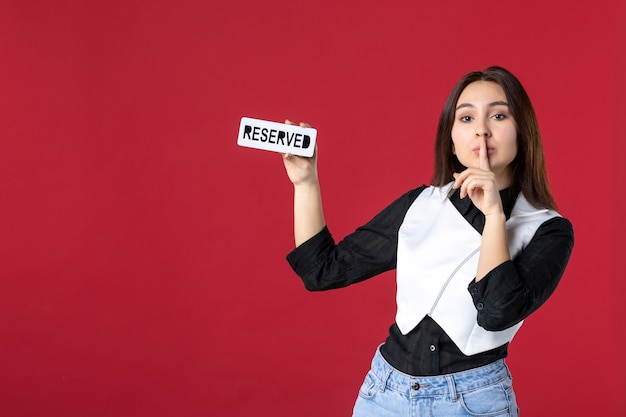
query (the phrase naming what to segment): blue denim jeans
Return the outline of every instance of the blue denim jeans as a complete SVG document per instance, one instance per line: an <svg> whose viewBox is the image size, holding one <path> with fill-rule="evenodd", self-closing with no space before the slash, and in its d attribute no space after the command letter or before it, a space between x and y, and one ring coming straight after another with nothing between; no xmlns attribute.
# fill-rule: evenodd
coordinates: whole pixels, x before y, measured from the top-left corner
<svg viewBox="0 0 626 417"><path fill-rule="evenodd" d="M518 417L518 411L510 373L503 359L488 365L466 371L433 377L422 377L412 376L399 372L386 362L378 350L373 360L371 369L366 376L354 407L353 417L436 417L440 416L451 417L471 416L494 417L499 416Z"/></svg>

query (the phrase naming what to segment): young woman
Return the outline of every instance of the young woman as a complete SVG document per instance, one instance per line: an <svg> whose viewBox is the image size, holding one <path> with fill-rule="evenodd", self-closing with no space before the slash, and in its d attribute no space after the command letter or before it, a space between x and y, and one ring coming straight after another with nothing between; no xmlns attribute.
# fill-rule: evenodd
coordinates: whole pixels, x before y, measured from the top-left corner
<svg viewBox="0 0 626 417"><path fill-rule="evenodd" d="M346 286L369 278L388 270L397 269L397 314L386 341L377 350L354 407L354 416L518 416L518 411L509 371L504 361L508 345L524 319L540 307L554 291L564 271L573 247L573 231L570 222L559 215L549 189L538 126L530 99L516 77L502 67L490 67L483 71L466 74L451 91L440 117L435 144L435 166L431 186L424 186L408 191L367 223L336 244L325 224L316 165L317 153L311 158L283 155L286 171L294 186L294 229L296 248L286 257L309 291L326 290Z"/></svg>

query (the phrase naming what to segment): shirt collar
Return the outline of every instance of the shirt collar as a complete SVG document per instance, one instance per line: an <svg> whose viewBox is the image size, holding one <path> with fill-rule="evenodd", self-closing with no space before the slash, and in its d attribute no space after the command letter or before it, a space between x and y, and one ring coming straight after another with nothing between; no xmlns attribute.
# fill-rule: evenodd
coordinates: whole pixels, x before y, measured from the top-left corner
<svg viewBox="0 0 626 417"><path fill-rule="evenodd" d="M518 194L515 190L515 187L509 187L499 191L503 207L503 210L507 219L509 218L513 207L516 201ZM457 189L451 197L451 201L461 214L465 215L472 209L475 207L469 197L460 198L460 189Z"/></svg>

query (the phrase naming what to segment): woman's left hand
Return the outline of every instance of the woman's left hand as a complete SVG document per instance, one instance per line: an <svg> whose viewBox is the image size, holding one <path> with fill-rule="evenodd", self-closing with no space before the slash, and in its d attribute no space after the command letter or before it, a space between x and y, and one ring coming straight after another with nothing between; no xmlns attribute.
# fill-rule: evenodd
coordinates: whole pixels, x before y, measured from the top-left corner
<svg viewBox="0 0 626 417"><path fill-rule="evenodd" d="M475 206L486 216L503 212L502 204L498 188L496 182L496 175L491 171L487 154L487 150L486 141L483 139L480 146L479 153L479 168L468 168L462 172L453 174L455 179L453 188L460 188L460 197L463 198L469 196Z"/></svg>

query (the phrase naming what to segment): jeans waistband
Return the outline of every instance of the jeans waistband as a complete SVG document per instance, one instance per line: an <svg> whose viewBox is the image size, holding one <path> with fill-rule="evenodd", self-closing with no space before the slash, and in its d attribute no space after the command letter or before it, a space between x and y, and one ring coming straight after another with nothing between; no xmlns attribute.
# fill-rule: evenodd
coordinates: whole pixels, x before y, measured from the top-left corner
<svg viewBox="0 0 626 417"><path fill-rule="evenodd" d="M479 388L497 383L511 377L510 373L503 359L484 366L460 372L435 376L414 376L402 373L391 366L382 356L379 347L372 362L371 370L379 379L382 383L381 389L389 389L410 396L449 396L453 399L460 393L475 390Z"/></svg>

